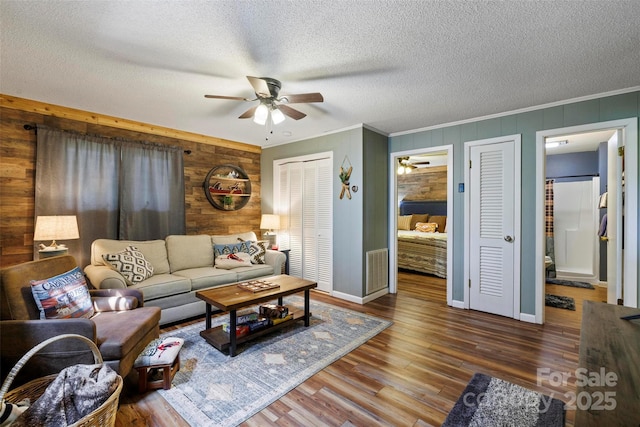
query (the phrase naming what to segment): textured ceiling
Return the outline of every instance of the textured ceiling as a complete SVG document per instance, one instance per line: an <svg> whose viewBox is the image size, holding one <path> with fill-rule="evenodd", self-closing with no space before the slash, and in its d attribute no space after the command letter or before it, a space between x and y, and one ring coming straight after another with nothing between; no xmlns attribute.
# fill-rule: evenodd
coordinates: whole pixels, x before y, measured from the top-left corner
<svg viewBox="0 0 640 427"><path fill-rule="evenodd" d="M362 124L388 134L396 133L590 95L633 88L640 85L640 1L508 1L504 2L369 1L20 1L0 0L0 93L262 146L294 141ZM325 103L294 105L308 116L297 122L288 118L268 135L264 126L236 118L254 104L238 101L204 99L203 94L254 97L245 75L273 77L283 82L282 93L322 92Z"/></svg>

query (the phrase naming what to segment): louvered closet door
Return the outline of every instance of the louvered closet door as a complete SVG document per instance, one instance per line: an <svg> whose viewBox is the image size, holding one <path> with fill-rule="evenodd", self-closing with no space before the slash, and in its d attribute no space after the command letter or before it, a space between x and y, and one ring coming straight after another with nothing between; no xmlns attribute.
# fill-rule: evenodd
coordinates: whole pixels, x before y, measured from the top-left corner
<svg viewBox="0 0 640 427"><path fill-rule="evenodd" d="M332 264L332 196L331 159L323 159L304 163L303 220L303 277L318 282L318 290L330 292L332 288L332 279L333 275Z"/></svg>
<svg viewBox="0 0 640 427"><path fill-rule="evenodd" d="M288 235L290 254L290 275L299 277L303 277L303 204L303 163L293 163L287 165L289 190L285 197L288 202L288 208L286 217L288 218Z"/></svg>
<svg viewBox="0 0 640 427"><path fill-rule="evenodd" d="M514 284L520 282L514 279L514 203L514 141L508 141L484 145L472 146L470 150L471 167L470 176L470 294L470 308L486 312L513 317L514 301Z"/></svg>

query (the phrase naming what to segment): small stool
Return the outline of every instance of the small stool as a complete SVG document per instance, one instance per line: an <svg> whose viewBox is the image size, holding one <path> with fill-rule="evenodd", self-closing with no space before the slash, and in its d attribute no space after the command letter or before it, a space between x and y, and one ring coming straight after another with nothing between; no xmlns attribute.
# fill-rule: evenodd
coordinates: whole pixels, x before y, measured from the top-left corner
<svg viewBox="0 0 640 427"><path fill-rule="evenodd" d="M179 353L184 343L184 339L172 337L154 339L143 351L138 357L134 363L134 367L137 371L139 376L139 392L143 393L149 390L162 388L168 391L171 387L171 383L180 366L180 360ZM156 370L162 372L162 378L155 380L153 374Z"/></svg>

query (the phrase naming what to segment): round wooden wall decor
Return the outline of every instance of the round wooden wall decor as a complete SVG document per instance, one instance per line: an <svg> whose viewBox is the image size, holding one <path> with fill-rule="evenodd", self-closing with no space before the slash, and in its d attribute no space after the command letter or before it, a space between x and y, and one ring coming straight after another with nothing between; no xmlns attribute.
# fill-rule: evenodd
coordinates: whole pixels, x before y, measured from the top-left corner
<svg viewBox="0 0 640 427"><path fill-rule="evenodd" d="M229 164L217 166L211 169L205 178L204 187L205 194L210 203L217 209L233 211L240 209L247 204L251 196L251 183L245 171L241 168L237 166Z"/></svg>

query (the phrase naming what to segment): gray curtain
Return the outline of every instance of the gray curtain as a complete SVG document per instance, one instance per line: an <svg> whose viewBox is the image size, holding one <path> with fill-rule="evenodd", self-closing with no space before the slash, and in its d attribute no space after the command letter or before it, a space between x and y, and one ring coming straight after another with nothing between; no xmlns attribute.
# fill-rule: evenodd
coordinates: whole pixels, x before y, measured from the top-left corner
<svg viewBox="0 0 640 427"><path fill-rule="evenodd" d="M66 244L82 268L90 263L90 245L96 238L143 240L164 239L168 234L185 234L184 179L182 149L141 142L117 140L102 137L85 135L38 126L35 197L35 216L46 215L77 215L80 239L60 242ZM34 258L37 258L37 248L34 248Z"/></svg>
<svg viewBox="0 0 640 427"><path fill-rule="evenodd" d="M120 184L121 188L119 234L119 239L136 240L163 239L169 234L185 234L184 178L182 150L177 150L157 145L133 143L123 143L122 147L121 174Z"/></svg>

